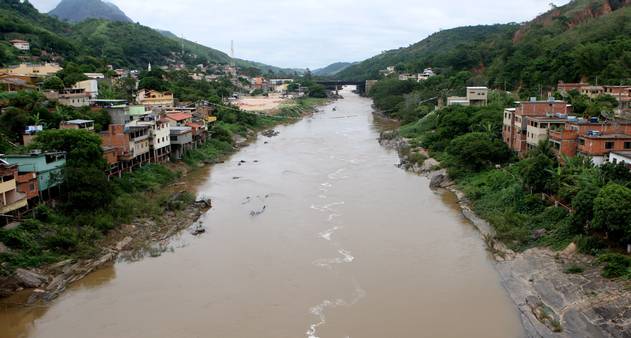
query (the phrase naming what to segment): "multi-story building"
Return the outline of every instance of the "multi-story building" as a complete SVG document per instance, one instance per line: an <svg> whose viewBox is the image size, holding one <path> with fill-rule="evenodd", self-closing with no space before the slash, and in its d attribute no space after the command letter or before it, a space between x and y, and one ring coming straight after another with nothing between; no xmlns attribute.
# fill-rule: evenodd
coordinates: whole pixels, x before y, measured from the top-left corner
<svg viewBox="0 0 631 338"><path fill-rule="evenodd" d="M125 125L131 122L142 118L152 113L146 110L145 106L137 105L129 106L125 104L120 104L118 105L113 105L105 108L109 115L111 119L111 124L116 124Z"/></svg>
<svg viewBox="0 0 631 338"><path fill-rule="evenodd" d="M17 187L18 167L17 165L13 165L3 160L0 160L0 224L10 223L13 219L19 217L19 211L27 208L28 204L26 195L18 191Z"/></svg>
<svg viewBox="0 0 631 338"><path fill-rule="evenodd" d="M29 51L30 49L30 44L28 41L17 39L10 41L11 45L15 48L22 51Z"/></svg>
<svg viewBox="0 0 631 338"><path fill-rule="evenodd" d="M37 181L37 190L40 199L47 199L53 194L53 188L60 186L63 182L63 169L66 163L66 154L62 152L52 152L44 153L37 151L23 155L4 155L2 159L8 163L18 166L18 171L20 176L31 174L35 174ZM33 181L32 175L31 178L25 177L21 179L22 183ZM30 188L24 190L33 191Z"/></svg>
<svg viewBox="0 0 631 338"><path fill-rule="evenodd" d="M447 98L447 105L450 106L456 105L469 106L486 106L488 103L488 97L489 89L486 87L466 87L467 97L461 97L453 96Z"/></svg>
<svg viewBox="0 0 631 338"><path fill-rule="evenodd" d="M60 124L60 129L82 129L90 131L94 131L95 129L94 122L93 120L89 120L75 119L77 120L63 121Z"/></svg>
<svg viewBox="0 0 631 338"><path fill-rule="evenodd" d="M167 91L165 92L156 91L156 90L141 89L138 93L137 102L142 105L149 108L165 108L174 106L174 97L173 93Z"/></svg>
<svg viewBox="0 0 631 338"><path fill-rule="evenodd" d="M170 132L171 151L171 155L172 159L177 160L181 160L184 154L189 150L193 149L193 137L192 128L188 127L171 127Z"/></svg>
<svg viewBox="0 0 631 338"><path fill-rule="evenodd" d="M541 142L549 139L550 132L562 129L566 122L567 122L567 118L562 118L552 115L548 116L542 117L530 117L528 122L526 134L527 138L526 142L529 150L537 146Z"/></svg>
<svg viewBox="0 0 631 338"><path fill-rule="evenodd" d="M79 89L69 88L64 90L58 94L57 100L59 104L78 108L82 107L86 107L90 105L90 101L91 97L89 93L88 93L83 89Z"/></svg>
<svg viewBox="0 0 631 338"><path fill-rule="evenodd" d="M604 94L605 94L605 90L603 86L585 86L580 89L580 93L587 96L592 99L596 98Z"/></svg>
<svg viewBox="0 0 631 338"><path fill-rule="evenodd" d="M129 172L150 162L150 127L139 125L128 125L112 124L107 131L101 133L102 146L105 151L104 156L110 166L110 173L122 174L124 172ZM114 162L114 155L118 163Z"/></svg>
<svg viewBox="0 0 631 338"><path fill-rule="evenodd" d="M569 83L559 82L557 86L557 91L563 95L567 95L570 91L576 91L580 93L582 88L590 85L586 83Z"/></svg>
<svg viewBox="0 0 631 338"><path fill-rule="evenodd" d="M571 121L567 121L561 129L555 130L550 132L550 140L559 155L564 155L570 157L581 155L591 158L594 164L600 165L607 161L612 152L631 151L631 122L615 121L614 122L600 121L595 117L589 120L583 119L578 119Z"/></svg>
<svg viewBox="0 0 631 338"><path fill-rule="evenodd" d="M172 127L184 126L188 123L194 122L193 121L193 115L189 113L177 112L173 112L175 113L167 113L164 117L165 121L166 119Z"/></svg>
<svg viewBox="0 0 631 338"><path fill-rule="evenodd" d="M82 81L81 81L72 86L73 89L80 89L82 90L89 95L91 99L97 99L99 94L99 88L97 79L90 79Z"/></svg>
<svg viewBox="0 0 631 338"><path fill-rule="evenodd" d="M15 75L33 77L44 77L53 75L64 69L57 64L51 63L37 64L23 63L18 65L9 67L8 68L0 69L0 73L5 73L11 75Z"/></svg>
<svg viewBox="0 0 631 338"><path fill-rule="evenodd" d="M168 120L162 119L155 115L149 115L133 121L128 125L145 126L149 128L150 161L153 163L162 163L168 161L171 153L170 130L170 126Z"/></svg>
<svg viewBox="0 0 631 338"><path fill-rule="evenodd" d="M530 118L543 118L548 117L552 118L565 119L573 108L564 101L550 99L546 101L538 101L534 98L527 102L520 102L516 108L510 108L505 110L504 114L502 136L504 141L510 148L521 156L525 155L528 150L528 127ZM538 130L532 129L533 132L538 132L536 137L540 137ZM538 128L534 126L531 128Z"/></svg>

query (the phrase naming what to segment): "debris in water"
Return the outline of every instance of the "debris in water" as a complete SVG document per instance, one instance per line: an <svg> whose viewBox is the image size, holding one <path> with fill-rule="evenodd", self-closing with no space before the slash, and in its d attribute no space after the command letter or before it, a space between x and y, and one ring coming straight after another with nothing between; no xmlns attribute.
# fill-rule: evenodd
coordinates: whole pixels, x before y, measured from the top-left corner
<svg viewBox="0 0 631 338"><path fill-rule="evenodd" d="M260 211L256 211L254 210L250 212L250 215L253 217L258 216L264 213L266 209L266 208L265 204L262 209Z"/></svg>

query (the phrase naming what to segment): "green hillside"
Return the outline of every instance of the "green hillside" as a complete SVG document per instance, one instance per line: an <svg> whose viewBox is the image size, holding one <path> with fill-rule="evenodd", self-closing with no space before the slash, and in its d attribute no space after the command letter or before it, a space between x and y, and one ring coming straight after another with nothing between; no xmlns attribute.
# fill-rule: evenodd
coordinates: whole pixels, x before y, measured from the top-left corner
<svg viewBox="0 0 631 338"><path fill-rule="evenodd" d="M184 54L182 54L182 40L172 33L156 30L139 24L101 19L89 19L76 24L63 22L54 17L39 13L30 3L17 0L0 0L0 65L17 64L22 53L11 47L8 41L12 39L23 39L29 41L33 47L29 55L39 57L44 61L72 61L80 63L88 59L98 58L98 64L111 64L116 67L145 68L149 62L155 65L163 65L182 62L190 66L205 63L225 64L230 62L230 57L222 52L184 39ZM237 65L247 68L254 68L263 73L267 72L294 74L294 69L283 69L251 61L237 60Z"/></svg>
<svg viewBox="0 0 631 338"><path fill-rule="evenodd" d="M316 76L322 76L324 77L333 76L353 65L353 63L345 62L336 62L338 63L334 63L322 68L314 70L312 73Z"/></svg>
<svg viewBox="0 0 631 338"><path fill-rule="evenodd" d="M495 55L497 47L496 43L500 41L508 41L520 26L514 24L506 25L476 26L461 27L438 32L411 46L385 52L379 55L349 67L338 74L339 78L357 79L361 80L368 79L376 79L379 75L379 71L389 66L397 66L401 71L419 72L428 67L452 69L472 69L478 67L485 62L489 62Z"/></svg>
<svg viewBox="0 0 631 338"><path fill-rule="evenodd" d="M492 87L519 90L523 93L538 93L540 88L549 88L561 80L568 82L581 80L617 83L631 79L631 9L629 0L577 0L561 7L556 7L532 21L522 25L513 24L456 28L439 32L410 47L389 51L350 67L339 73L338 77L348 79L378 79L380 69L395 65L401 71L417 72L426 67L434 67L441 73L449 76L460 71L468 71L477 76L479 82L485 82Z"/></svg>

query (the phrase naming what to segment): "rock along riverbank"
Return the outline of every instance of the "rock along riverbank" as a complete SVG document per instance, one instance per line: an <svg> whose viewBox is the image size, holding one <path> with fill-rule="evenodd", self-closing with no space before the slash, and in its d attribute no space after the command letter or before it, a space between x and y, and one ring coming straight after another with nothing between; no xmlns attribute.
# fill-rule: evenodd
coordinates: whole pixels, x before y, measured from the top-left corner
<svg viewBox="0 0 631 338"><path fill-rule="evenodd" d="M456 195L462 213L481 233L493 258L503 286L519 311L526 337L561 338L602 338L606 337L625 338L631 337L631 290L622 282L605 279L601 275L601 269L593 257L577 253L576 246L572 244L562 252L555 252L546 248L534 248L518 253L512 251L502 244L494 240L494 231L491 225L476 214L465 195L448 176L446 170L440 168L440 163L434 159L423 149L413 149L428 157L421 166L410 161L402 155L400 167L411 172L428 177L433 189L451 192ZM409 143L394 132L384 132L379 140L382 145L400 151L409 147ZM571 265L586 267L582 274L565 274L566 267Z"/></svg>

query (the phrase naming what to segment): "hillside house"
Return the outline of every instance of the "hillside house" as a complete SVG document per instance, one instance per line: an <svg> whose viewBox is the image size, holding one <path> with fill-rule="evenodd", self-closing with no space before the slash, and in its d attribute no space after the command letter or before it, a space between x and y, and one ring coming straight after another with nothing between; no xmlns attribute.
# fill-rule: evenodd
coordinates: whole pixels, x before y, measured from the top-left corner
<svg viewBox="0 0 631 338"><path fill-rule="evenodd" d="M11 164L4 160L0 160L0 226L11 222L14 218L18 218L21 210L25 210L28 205L26 194L19 192L17 188L18 166Z"/></svg>
<svg viewBox="0 0 631 338"><path fill-rule="evenodd" d="M82 107L86 107L90 105L90 94L83 89L79 89L69 88L70 89L65 89L60 93L58 94L57 98L57 102L62 105L78 108Z"/></svg>
<svg viewBox="0 0 631 338"><path fill-rule="evenodd" d="M15 75L33 77L45 77L53 75L64 69L57 64L53 63L35 64L27 63L23 63L18 65L7 67L9 68L0 69L0 73L4 73L10 75Z"/></svg>
<svg viewBox="0 0 631 338"><path fill-rule="evenodd" d="M51 189L60 186L63 182L63 172L66 162L66 154L62 152L52 152L44 153L36 151L25 155L4 155L2 159L11 164L18 166L18 171L20 176L30 174L35 174L37 181L37 188L40 199L45 199L50 197L52 193ZM23 177L24 182L34 180L31 178Z"/></svg>
<svg viewBox="0 0 631 338"><path fill-rule="evenodd" d="M155 163L163 163L169 160L171 151L170 132L170 127L169 122L164 119L162 119L155 115L149 115L133 121L128 125L145 126L149 128L149 132L150 162Z"/></svg>
<svg viewBox="0 0 631 338"><path fill-rule="evenodd" d="M89 95L90 99L97 99L99 94L99 90L98 81L95 79L89 79L87 80L81 81L72 86L73 89L78 89L82 90Z"/></svg>
<svg viewBox="0 0 631 338"><path fill-rule="evenodd" d="M583 95L587 96L592 99L594 99L604 94L606 89L602 86L585 86L580 89L580 93Z"/></svg>
<svg viewBox="0 0 631 338"><path fill-rule="evenodd" d="M146 110L145 106L139 105L129 106L125 104L121 104L119 105L113 105L109 107L105 108L109 115L111 119L111 124L116 124L125 125L131 122L142 118L152 113Z"/></svg>
<svg viewBox="0 0 631 338"><path fill-rule="evenodd" d="M27 146L31 144L35 138L36 134L42 131L43 131L43 125L39 125L35 126L27 126L22 136L23 138L23 146Z"/></svg>
<svg viewBox="0 0 631 338"><path fill-rule="evenodd" d="M111 124L107 131L101 132L102 146L107 152L103 155L110 165L110 172L114 172L121 174L125 172L129 172L150 162L150 127L143 125L129 125ZM114 157L119 162L114 162Z"/></svg>
<svg viewBox="0 0 631 338"><path fill-rule="evenodd" d="M169 92L163 92L152 90L145 89L141 89L138 93L137 99L137 103L146 107L151 108L159 108L174 107L174 97L173 93Z"/></svg>
<svg viewBox="0 0 631 338"><path fill-rule="evenodd" d="M432 68L426 68L423 72L418 74L417 77L417 81L420 82L427 80L432 77L436 75L433 70Z"/></svg>
<svg viewBox="0 0 631 338"><path fill-rule="evenodd" d="M193 149L193 135L192 128L188 127L171 127L170 132L171 151L171 155L172 159L177 160L181 160L184 154L188 151Z"/></svg>
<svg viewBox="0 0 631 338"><path fill-rule="evenodd" d="M557 91L563 95L567 95L568 93L572 91L576 91L580 93L582 88L590 85L586 83L565 83L561 81L560 81L557 86Z"/></svg>
<svg viewBox="0 0 631 338"><path fill-rule="evenodd" d="M514 151L523 156L528 152L528 129L530 118L555 117L560 119L567 118L568 114L572 112L572 107L564 101L555 100L552 98L546 101L537 101L536 98L532 98L531 101L518 103L517 108L509 108L505 110L504 114L502 132L503 141Z"/></svg>
<svg viewBox="0 0 631 338"><path fill-rule="evenodd" d="M165 121L166 119L172 127L177 127L186 126L187 123L192 123L193 121L193 115L189 113L175 112L173 113L167 113L164 117Z"/></svg>
<svg viewBox="0 0 631 338"><path fill-rule="evenodd" d="M631 151L631 122L618 121L612 122L601 122L596 118L588 120L584 119L578 119L566 122L561 129L550 132L550 140L560 157L563 155L570 157L581 155L591 158L594 163L598 165L602 164L607 161L611 152Z"/></svg>
<svg viewBox="0 0 631 338"><path fill-rule="evenodd" d="M456 105L469 106L486 106L488 103L488 97L489 89L486 87L466 87L467 97L459 97L453 96L447 98L447 105L450 106Z"/></svg>
<svg viewBox="0 0 631 338"><path fill-rule="evenodd" d="M93 120L87 120L78 119L74 120L66 121L61 121L59 129L82 129L90 131L94 131L95 129Z"/></svg>
<svg viewBox="0 0 631 338"><path fill-rule="evenodd" d="M30 49L30 44L28 41L17 39L13 40L10 41L10 42L13 47L21 51L29 51Z"/></svg>

